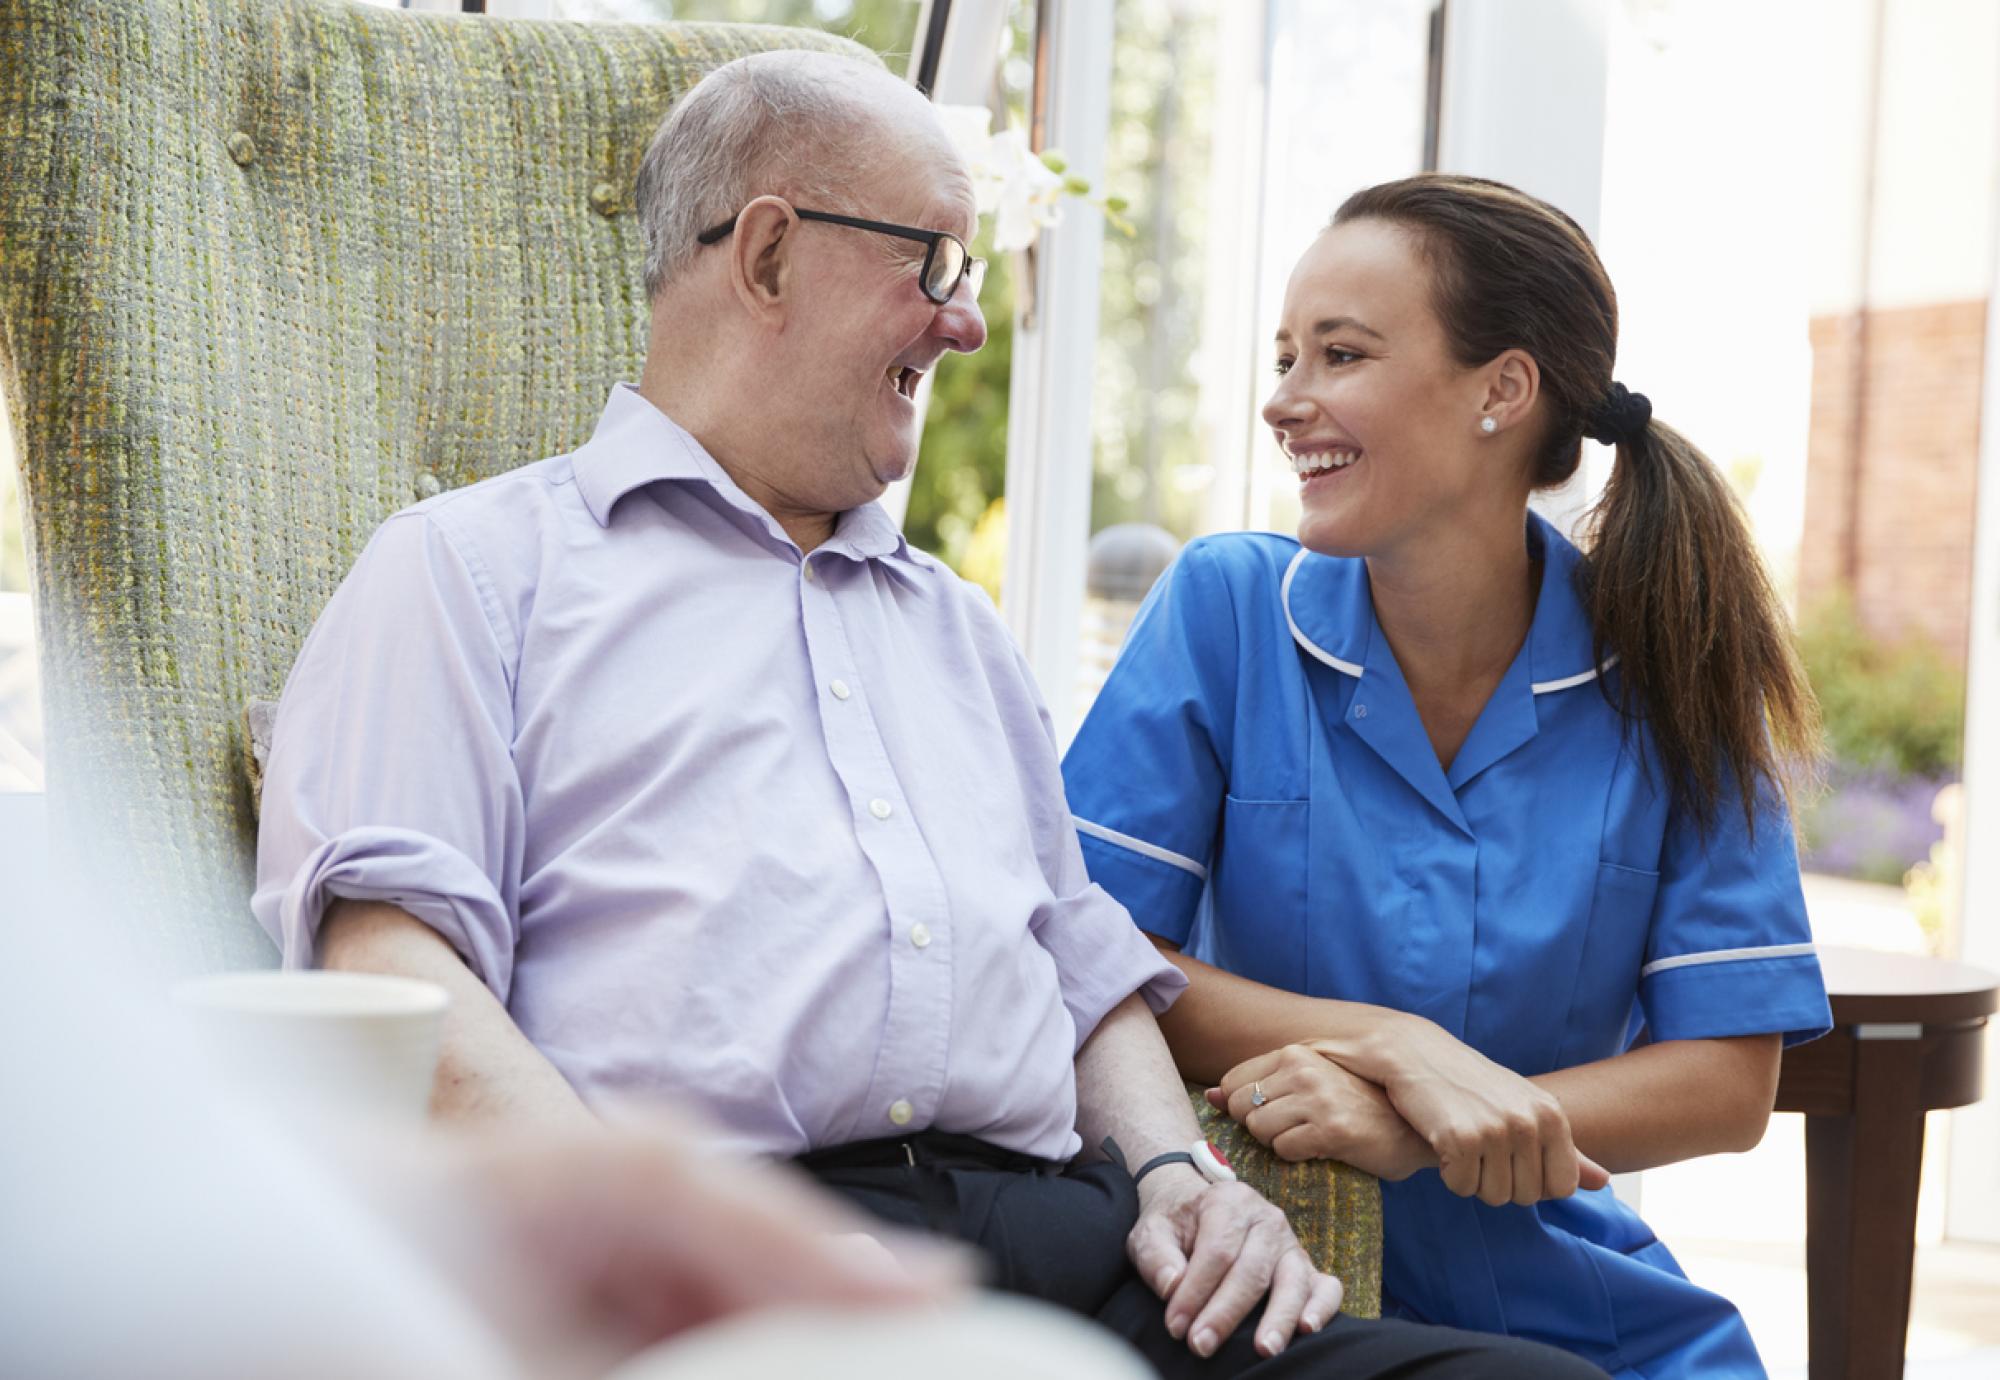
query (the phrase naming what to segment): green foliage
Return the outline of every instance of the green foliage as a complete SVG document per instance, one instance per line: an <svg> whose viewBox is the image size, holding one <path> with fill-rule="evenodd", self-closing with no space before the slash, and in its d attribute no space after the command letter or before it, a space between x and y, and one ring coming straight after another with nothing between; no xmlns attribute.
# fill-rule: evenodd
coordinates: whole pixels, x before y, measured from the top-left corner
<svg viewBox="0 0 2000 1380"><path fill-rule="evenodd" d="M1850 598L1840 596L1823 602L1800 621L1799 642L1808 675L1819 699L1830 746L1837 761L1854 767L1887 770L1903 775L1935 777L1957 772L1960 763L1964 712L1964 676L1931 645L1917 638L1890 645L1877 640L1861 624Z"/></svg>
<svg viewBox="0 0 2000 1380"><path fill-rule="evenodd" d="M965 558L977 525L1004 490L1014 297L1012 281L1013 260L992 254L988 230L983 230L973 252L989 259L989 272L979 301L988 323L988 344L974 356L947 355L936 369L905 525L908 540L966 574Z"/></svg>
<svg viewBox="0 0 2000 1380"><path fill-rule="evenodd" d="M713 22L750 22L819 29L853 39L881 54L887 66L901 76L906 72L920 9L919 0L650 0L660 19Z"/></svg>

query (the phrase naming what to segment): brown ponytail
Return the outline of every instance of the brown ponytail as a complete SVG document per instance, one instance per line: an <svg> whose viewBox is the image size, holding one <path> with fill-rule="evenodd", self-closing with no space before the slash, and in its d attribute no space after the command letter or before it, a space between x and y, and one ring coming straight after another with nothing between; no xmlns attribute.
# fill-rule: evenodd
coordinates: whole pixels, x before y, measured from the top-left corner
<svg viewBox="0 0 2000 1380"><path fill-rule="evenodd" d="M1818 707L1795 649L1790 624L1737 500L1718 469L1675 429L1627 410L1612 475L1588 523L1578 589L1591 618L1599 664L1615 656L1618 672L1600 682L1627 722L1645 721L1674 800L1707 833L1727 804L1739 803L1751 828L1761 794L1791 802L1817 770L1821 740ZM1531 354L1540 369L1547 424L1531 477L1537 488L1558 486L1576 473L1586 426L1595 430L1612 395L1617 329L1616 296L1592 245L1574 221L1549 205L1503 184L1460 176L1426 175L1365 189L1344 202L1333 223L1375 218L1413 231L1434 275L1433 303L1459 364L1474 368L1513 348Z"/></svg>

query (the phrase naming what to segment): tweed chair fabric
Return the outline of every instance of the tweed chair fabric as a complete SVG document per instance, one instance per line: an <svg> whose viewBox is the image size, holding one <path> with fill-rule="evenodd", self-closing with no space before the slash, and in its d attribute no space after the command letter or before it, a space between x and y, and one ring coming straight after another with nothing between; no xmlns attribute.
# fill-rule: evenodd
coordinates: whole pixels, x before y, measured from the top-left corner
<svg viewBox="0 0 2000 1380"><path fill-rule="evenodd" d="M0 384L23 473L46 702L49 808L56 832L81 844L133 933L183 969L270 964L275 956L248 914L256 841L245 706L275 695L310 625L379 521L412 501L573 447L586 438L613 381L636 377L648 327L630 188L640 150L674 99L715 64L779 46L865 51L817 33L752 26L590 25L414 15L332 0L0 0ZM1226 1122L1211 1133L1300 1220L1314 1254L1348 1281L1350 1311L1366 1311L1379 1264L1379 1211L1338 1171L1246 1152Z"/></svg>
<svg viewBox="0 0 2000 1380"><path fill-rule="evenodd" d="M636 378L648 323L630 189L641 149L673 100L715 64L775 46L866 51L816 32L750 26L600 25L415 15L333 0L0 0L0 379L21 460L46 696L49 814L62 835L89 826L91 868L173 963L196 968L270 963L274 956L246 910L255 853L241 714L250 698L275 695L306 631L378 522L409 502L581 444L615 380Z"/></svg>
<svg viewBox="0 0 2000 1380"><path fill-rule="evenodd" d="M1382 1214L1380 1183L1374 1176L1339 1161L1318 1161L1296 1164L1283 1161L1235 1121L1208 1105L1202 1085L1190 1083L1187 1090L1206 1138L1223 1152L1239 1175L1284 1211L1292 1229L1320 1269L1340 1277L1345 1289L1342 1313L1360 1318L1381 1316Z"/></svg>

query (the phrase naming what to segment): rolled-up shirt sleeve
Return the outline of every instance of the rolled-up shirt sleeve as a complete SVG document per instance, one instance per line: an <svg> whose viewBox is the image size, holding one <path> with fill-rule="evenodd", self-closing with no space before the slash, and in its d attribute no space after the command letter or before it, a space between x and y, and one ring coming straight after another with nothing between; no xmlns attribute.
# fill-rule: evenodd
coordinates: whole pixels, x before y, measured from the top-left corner
<svg viewBox="0 0 2000 1380"><path fill-rule="evenodd" d="M378 531L313 628L291 672L279 707L262 800L254 914L279 945L286 967L311 967L320 919L335 898L389 902L436 929L503 1002L507 1000L518 933L518 899L525 833L523 792L512 758L514 640L485 571L425 508L394 516Z"/></svg>

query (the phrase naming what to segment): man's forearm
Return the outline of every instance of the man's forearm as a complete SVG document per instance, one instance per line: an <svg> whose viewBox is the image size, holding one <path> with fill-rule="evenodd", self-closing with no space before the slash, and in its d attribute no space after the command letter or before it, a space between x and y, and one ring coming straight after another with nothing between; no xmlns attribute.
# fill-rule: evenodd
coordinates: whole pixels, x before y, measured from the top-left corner
<svg viewBox="0 0 2000 1380"><path fill-rule="evenodd" d="M1133 1171L1160 1152L1186 1150L1201 1134L1182 1079L1144 996L1135 992L1106 1015L1076 1057L1078 1125L1086 1157L1096 1157L1106 1136L1115 1139ZM1148 1177L1141 1187L1143 1194L1194 1170L1185 1166L1169 1166Z"/></svg>
<svg viewBox="0 0 2000 1380"><path fill-rule="evenodd" d="M464 1126L530 1125L548 1128L597 1123L572 1088L520 1030L494 995L466 966L442 936L410 914L388 903L341 900L330 907L318 933L318 959L323 968L423 978L444 987L452 1000L445 1018L438 1073L433 1091L432 1114L441 1121Z"/></svg>

